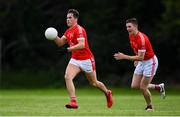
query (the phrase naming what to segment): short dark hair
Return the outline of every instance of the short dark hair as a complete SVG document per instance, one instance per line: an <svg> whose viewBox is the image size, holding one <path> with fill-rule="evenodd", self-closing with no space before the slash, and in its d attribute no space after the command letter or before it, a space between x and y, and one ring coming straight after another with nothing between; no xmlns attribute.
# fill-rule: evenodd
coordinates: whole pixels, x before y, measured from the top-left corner
<svg viewBox="0 0 180 117"><path fill-rule="evenodd" d="M79 12L75 9L70 9L69 8L68 13L72 13L75 19L76 17L78 20L79 16Z"/></svg>
<svg viewBox="0 0 180 117"><path fill-rule="evenodd" d="M138 26L138 22L136 18L129 18L131 19L127 19L126 22L126 23L130 23L134 24Z"/></svg>

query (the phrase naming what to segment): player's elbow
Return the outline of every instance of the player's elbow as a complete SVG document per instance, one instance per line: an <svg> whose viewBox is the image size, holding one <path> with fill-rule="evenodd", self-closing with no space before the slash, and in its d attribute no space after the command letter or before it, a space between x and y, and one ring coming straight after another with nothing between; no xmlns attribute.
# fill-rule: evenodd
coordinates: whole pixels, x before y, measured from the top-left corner
<svg viewBox="0 0 180 117"><path fill-rule="evenodd" d="M85 43L81 43L80 46L81 49L84 49L85 47Z"/></svg>
<svg viewBox="0 0 180 117"><path fill-rule="evenodd" d="M138 60L140 61L144 60L144 57L139 57Z"/></svg>
<svg viewBox="0 0 180 117"><path fill-rule="evenodd" d="M141 61L144 60L144 56L138 56L137 59L137 61Z"/></svg>

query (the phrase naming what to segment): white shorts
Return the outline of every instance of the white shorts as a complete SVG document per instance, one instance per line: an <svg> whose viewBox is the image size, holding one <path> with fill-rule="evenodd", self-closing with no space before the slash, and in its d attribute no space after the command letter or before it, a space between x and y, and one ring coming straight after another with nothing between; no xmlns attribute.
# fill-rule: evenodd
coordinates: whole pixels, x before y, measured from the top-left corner
<svg viewBox="0 0 180 117"><path fill-rule="evenodd" d="M69 62L69 64L72 64L78 66L82 71L87 72L91 72L95 71L95 62L93 58L84 60L78 60L71 58Z"/></svg>
<svg viewBox="0 0 180 117"><path fill-rule="evenodd" d="M147 77L151 77L154 76L157 70L158 66L158 60L156 56L152 57L152 58L147 60L139 61L135 69L134 74L140 75L144 74L143 75Z"/></svg>

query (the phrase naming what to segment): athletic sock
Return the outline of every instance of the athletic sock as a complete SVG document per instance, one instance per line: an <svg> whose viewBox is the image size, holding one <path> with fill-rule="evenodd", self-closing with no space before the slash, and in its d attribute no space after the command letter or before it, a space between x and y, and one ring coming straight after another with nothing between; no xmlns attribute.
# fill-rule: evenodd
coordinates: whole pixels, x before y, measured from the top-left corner
<svg viewBox="0 0 180 117"><path fill-rule="evenodd" d="M145 107L146 111L148 109L153 109L152 104L148 105L147 105L146 109Z"/></svg>
<svg viewBox="0 0 180 117"><path fill-rule="evenodd" d="M156 84L155 86L155 90L159 91L160 93L160 86Z"/></svg>
<svg viewBox="0 0 180 117"><path fill-rule="evenodd" d="M72 96L70 97L71 101L72 102L76 102L76 96Z"/></svg>

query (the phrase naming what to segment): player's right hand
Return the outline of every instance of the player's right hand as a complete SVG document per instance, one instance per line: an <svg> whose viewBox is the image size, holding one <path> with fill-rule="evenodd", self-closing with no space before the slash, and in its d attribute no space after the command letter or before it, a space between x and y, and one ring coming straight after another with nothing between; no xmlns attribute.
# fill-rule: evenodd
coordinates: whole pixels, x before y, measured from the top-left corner
<svg viewBox="0 0 180 117"><path fill-rule="evenodd" d="M126 58L125 57L126 55L120 52L114 54L114 58L117 60L121 60Z"/></svg>

